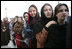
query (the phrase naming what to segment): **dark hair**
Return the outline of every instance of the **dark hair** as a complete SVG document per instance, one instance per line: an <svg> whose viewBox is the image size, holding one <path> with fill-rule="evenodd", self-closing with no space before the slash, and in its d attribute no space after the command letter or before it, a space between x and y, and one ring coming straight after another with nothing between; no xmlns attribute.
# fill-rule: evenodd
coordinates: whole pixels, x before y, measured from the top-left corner
<svg viewBox="0 0 72 49"><path fill-rule="evenodd" d="M47 3L45 3L41 9L41 17L45 17L44 11L44 7L47 5L51 7L52 11L52 15L51 18L53 15L53 9L51 5Z"/></svg>
<svg viewBox="0 0 72 49"><path fill-rule="evenodd" d="M23 22L23 18L22 17L18 17L17 20L18 23L18 18L22 18L21 19Z"/></svg>
<svg viewBox="0 0 72 49"><path fill-rule="evenodd" d="M24 19L26 17L24 15L27 14L28 14L28 12L24 12L24 13L23 15Z"/></svg>
<svg viewBox="0 0 72 49"><path fill-rule="evenodd" d="M30 10L30 7L34 7L36 9L36 16L35 17L38 16L38 10L37 7L33 4L29 7ZM29 13L28 14L30 15ZM29 12L29 11L28 11ZM30 16L31 17L31 16Z"/></svg>
<svg viewBox="0 0 72 49"><path fill-rule="evenodd" d="M17 18L18 18L18 16L14 16Z"/></svg>
<svg viewBox="0 0 72 49"><path fill-rule="evenodd" d="M57 19L56 14L60 12L59 11L60 6L64 6L62 5L66 6L68 13L69 11L68 6L67 5L63 3L64 4L60 3L55 7L54 14L54 20L57 21Z"/></svg>
<svg viewBox="0 0 72 49"><path fill-rule="evenodd" d="M68 13L69 11L68 6L67 5L63 3L64 4L60 3L55 7L54 14L55 17L58 12L59 14L59 10L60 6L66 6Z"/></svg>
<svg viewBox="0 0 72 49"><path fill-rule="evenodd" d="M51 5L47 3L45 3L41 9L41 19L44 27L49 21L53 20L53 9ZM44 8L46 5L51 7L52 11L52 13L51 18L47 18L44 13Z"/></svg>
<svg viewBox="0 0 72 49"><path fill-rule="evenodd" d="M38 11L37 7L33 4L29 7L30 10L30 7L34 7L36 10L36 15L34 20L33 19L29 13L29 10L28 13L28 24L31 25L36 22L36 20L40 17L38 15ZM32 19L33 21L31 21Z"/></svg>
<svg viewBox="0 0 72 49"><path fill-rule="evenodd" d="M34 7L37 11L37 8L33 3L29 8L30 10L30 7Z"/></svg>

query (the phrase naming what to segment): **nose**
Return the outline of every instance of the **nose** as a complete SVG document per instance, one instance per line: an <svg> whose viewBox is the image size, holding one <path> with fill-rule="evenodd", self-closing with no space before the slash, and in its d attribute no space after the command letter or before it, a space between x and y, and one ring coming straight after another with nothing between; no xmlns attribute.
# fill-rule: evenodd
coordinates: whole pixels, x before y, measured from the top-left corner
<svg viewBox="0 0 72 49"><path fill-rule="evenodd" d="M33 14L33 10L31 13Z"/></svg>
<svg viewBox="0 0 72 49"><path fill-rule="evenodd" d="M64 9L63 11L63 15L66 15L67 13Z"/></svg>
<svg viewBox="0 0 72 49"><path fill-rule="evenodd" d="M63 14L65 17L67 14L67 13L64 9Z"/></svg>

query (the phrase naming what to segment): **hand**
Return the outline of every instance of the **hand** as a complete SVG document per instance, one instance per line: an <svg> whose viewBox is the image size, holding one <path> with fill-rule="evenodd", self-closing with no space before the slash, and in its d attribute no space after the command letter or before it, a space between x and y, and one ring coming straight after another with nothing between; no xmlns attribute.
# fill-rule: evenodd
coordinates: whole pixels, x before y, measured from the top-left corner
<svg viewBox="0 0 72 49"><path fill-rule="evenodd" d="M41 35L41 33L38 33L37 35L36 33L36 37L37 41L40 41Z"/></svg>
<svg viewBox="0 0 72 49"><path fill-rule="evenodd" d="M7 29L2 29L3 32L7 31L5 30Z"/></svg>
<svg viewBox="0 0 72 49"><path fill-rule="evenodd" d="M49 27L53 24L58 24L56 22L52 20L53 21L48 22L46 25L47 29Z"/></svg>

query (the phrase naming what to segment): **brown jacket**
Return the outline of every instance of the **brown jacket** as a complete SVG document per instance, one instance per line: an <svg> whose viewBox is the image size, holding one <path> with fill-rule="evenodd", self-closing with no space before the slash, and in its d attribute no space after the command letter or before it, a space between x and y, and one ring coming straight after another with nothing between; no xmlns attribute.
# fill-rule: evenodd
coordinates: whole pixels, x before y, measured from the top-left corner
<svg viewBox="0 0 72 49"><path fill-rule="evenodd" d="M36 33L37 44L37 48L43 48L47 38L48 33L45 29L44 27L42 30L42 31L37 34Z"/></svg>
<svg viewBox="0 0 72 49"><path fill-rule="evenodd" d="M14 25L13 30L14 32L20 34L22 32L23 28L23 23L18 23L18 22Z"/></svg>

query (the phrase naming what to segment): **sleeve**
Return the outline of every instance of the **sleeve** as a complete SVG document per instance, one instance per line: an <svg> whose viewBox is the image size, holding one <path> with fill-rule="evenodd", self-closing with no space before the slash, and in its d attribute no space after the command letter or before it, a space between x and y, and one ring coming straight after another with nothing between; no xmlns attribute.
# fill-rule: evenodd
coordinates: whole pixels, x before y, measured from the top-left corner
<svg viewBox="0 0 72 49"><path fill-rule="evenodd" d="M42 31L37 34L36 33L36 38L38 42L43 43L46 41L48 34L48 33L45 29L44 27L42 30Z"/></svg>
<svg viewBox="0 0 72 49"><path fill-rule="evenodd" d="M37 48L41 48L45 46L44 45L47 39L48 33L45 29L44 27L42 30L42 31L37 34L36 33L37 44Z"/></svg>
<svg viewBox="0 0 72 49"><path fill-rule="evenodd" d="M35 34L39 33L43 28L43 26L40 20L37 20L39 21L35 21L37 22L33 24L33 30Z"/></svg>

